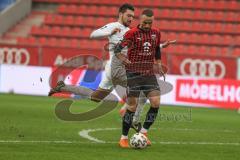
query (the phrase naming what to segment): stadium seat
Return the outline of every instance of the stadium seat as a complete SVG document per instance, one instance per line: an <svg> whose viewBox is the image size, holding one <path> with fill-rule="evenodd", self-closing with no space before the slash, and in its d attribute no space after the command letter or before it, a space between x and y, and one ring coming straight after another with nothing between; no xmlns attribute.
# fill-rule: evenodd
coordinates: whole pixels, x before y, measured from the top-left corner
<svg viewBox="0 0 240 160"><path fill-rule="evenodd" d="M33 26L31 29L30 33L34 35L39 35L39 28L37 26Z"/></svg>
<svg viewBox="0 0 240 160"><path fill-rule="evenodd" d="M208 48L204 45L202 45L198 47L198 54L206 55L210 55L209 54Z"/></svg>
<svg viewBox="0 0 240 160"><path fill-rule="evenodd" d="M65 17L65 23L68 25L73 25L74 24L74 20L73 16L69 16Z"/></svg>
<svg viewBox="0 0 240 160"><path fill-rule="evenodd" d="M66 13L67 9L67 5L60 5L57 10L59 13Z"/></svg>
<svg viewBox="0 0 240 160"><path fill-rule="evenodd" d="M69 39L61 38L59 39L58 40L58 45L61 47L69 47L70 45L69 41L71 41Z"/></svg>
<svg viewBox="0 0 240 160"><path fill-rule="evenodd" d="M78 7L77 11L78 9L77 13L80 14L86 14L88 12L87 7L86 5L82 5L78 6Z"/></svg>
<svg viewBox="0 0 240 160"><path fill-rule="evenodd" d="M56 26L52 28L52 35L56 36L61 34L62 32L60 27L58 26Z"/></svg>
<svg viewBox="0 0 240 160"><path fill-rule="evenodd" d="M79 46L79 40L77 39L71 39L70 42L70 47L74 48L78 48Z"/></svg>
<svg viewBox="0 0 240 160"><path fill-rule="evenodd" d="M199 52L197 47L193 45L189 45L188 48L188 54L198 54L196 53L200 54L197 52Z"/></svg>
<svg viewBox="0 0 240 160"><path fill-rule="evenodd" d="M212 55L216 55L214 56L219 55L220 55L220 48L218 47L210 47L209 50L209 54Z"/></svg>
<svg viewBox="0 0 240 160"><path fill-rule="evenodd" d="M48 41L48 45L52 47L54 47L58 46L58 43L56 38L49 38Z"/></svg>
<svg viewBox="0 0 240 160"><path fill-rule="evenodd" d="M44 22L47 24L52 23L53 19L52 15L51 14L47 14L44 19Z"/></svg>
<svg viewBox="0 0 240 160"><path fill-rule="evenodd" d="M61 25L64 21L63 16L59 15L58 15L54 16L54 18L53 23L56 24Z"/></svg>
<svg viewBox="0 0 240 160"><path fill-rule="evenodd" d="M46 37L40 37L38 40L39 45L44 46L48 45L48 39L47 41Z"/></svg>
<svg viewBox="0 0 240 160"><path fill-rule="evenodd" d="M77 35L72 34L71 29L68 27L64 27L63 26L61 35L66 37L70 37L77 36Z"/></svg>

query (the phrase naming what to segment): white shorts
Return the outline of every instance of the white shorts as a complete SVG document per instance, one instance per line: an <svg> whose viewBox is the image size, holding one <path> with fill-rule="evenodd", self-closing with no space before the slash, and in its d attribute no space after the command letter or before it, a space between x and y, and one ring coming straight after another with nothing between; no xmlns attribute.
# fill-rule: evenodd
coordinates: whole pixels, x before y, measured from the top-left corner
<svg viewBox="0 0 240 160"><path fill-rule="evenodd" d="M119 85L125 87L126 87L126 72L124 67L119 61L116 57L113 57L111 61L109 60L106 65L105 68L105 74L104 72L103 77L99 85L100 88L108 90L112 90L114 86Z"/></svg>

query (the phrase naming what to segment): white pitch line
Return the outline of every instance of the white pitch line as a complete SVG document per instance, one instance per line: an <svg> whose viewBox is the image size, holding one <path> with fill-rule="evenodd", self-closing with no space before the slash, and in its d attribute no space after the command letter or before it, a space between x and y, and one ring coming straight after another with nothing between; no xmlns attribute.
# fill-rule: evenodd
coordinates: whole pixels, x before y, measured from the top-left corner
<svg viewBox="0 0 240 160"><path fill-rule="evenodd" d="M44 140L46 141L35 140L37 141L33 141L21 140L23 141L17 140L0 140L0 143L48 143L63 144L72 144L87 143L95 143L93 142L87 142L75 141L59 140L54 140L50 141L50 140L48 141Z"/></svg>
<svg viewBox="0 0 240 160"><path fill-rule="evenodd" d="M172 141L174 142L168 141L166 142L152 142L154 143L168 145L174 144L175 145L229 145L240 146L240 143L236 143L222 142L180 142ZM121 128L99 128L95 129L89 129L80 131L79 134L82 137L96 143L118 143L116 142L107 142L103 140L100 140L94 137L89 135L90 132L103 131L115 130L119 130ZM185 128L181 129L171 128L174 130L191 131L199 131L199 129L191 129ZM230 130L222 130L225 132L233 132ZM154 130L158 128L152 128ZM203 131L205 130L200 130ZM163 127L162 129L164 129Z"/></svg>
<svg viewBox="0 0 240 160"><path fill-rule="evenodd" d="M105 141L101 140L98 139L89 135L90 132L102 131L115 130L120 129L118 128L99 128L97 129L91 129L83 130L79 132L79 135L84 138L97 143L107 143Z"/></svg>
<svg viewBox="0 0 240 160"><path fill-rule="evenodd" d="M33 143L41 143L46 144L50 143L55 144L101 144L103 143L94 142L90 142L72 141L39 141L25 141L7 140L0 140L0 143L14 144L18 144ZM240 143L236 143L214 142L189 142L167 141L165 141L160 142L151 142L155 144L170 145L218 145L225 146L223 145L230 146L240 146ZM108 142L104 142L104 143L109 144L116 144L119 142L109 141Z"/></svg>

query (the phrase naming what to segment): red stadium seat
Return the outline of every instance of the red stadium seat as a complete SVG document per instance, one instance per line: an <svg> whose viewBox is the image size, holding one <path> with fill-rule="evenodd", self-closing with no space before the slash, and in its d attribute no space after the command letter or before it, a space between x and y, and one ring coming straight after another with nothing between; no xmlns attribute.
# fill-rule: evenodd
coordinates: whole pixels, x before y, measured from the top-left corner
<svg viewBox="0 0 240 160"><path fill-rule="evenodd" d="M206 20L209 20L210 21L215 19L215 15L216 16L214 11L205 11L204 13L204 17L202 17Z"/></svg>
<svg viewBox="0 0 240 160"><path fill-rule="evenodd" d="M77 11L78 9L78 14L86 14L88 12L87 7L86 5L80 5L79 7L78 5Z"/></svg>
<svg viewBox="0 0 240 160"><path fill-rule="evenodd" d="M71 33L71 29L68 27L64 27L63 29L62 27L62 31L61 35L67 37L69 37L76 36Z"/></svg>
<svg viewBox="0 0 240 160"><path fill-rule="evenodd" d="M49 38L48 41L48 45L54 47L58 46L58 43L56 38Z"/></svg>
<svg viewBox="0 0 240 160"><path fill-rule="evenodd" d="M95 6L89 6L88 8L88 12L87 10L88 15L96 15L94 14L98 13L98 7L94 5Z"/></svg>
<svg viewBox="0 0 240 160"><path fill-rule="evenodd" d="M204 55L205 54L209 55L209 53L208 49L205 45L203 46L198 47L198 53Z"/></svg>
<svg viewBox="0 0 240 160"><path fill-rule="evenodd" d="M223 21L225 18L225 14L221 11L215 11L214 14L215 12L215 17L214 15L215 20Z"/></svg>
<svg viewBox="0 0 240 160"><path fill-rule="evenodd" d="M194 45L189 45L188 48L188 54L200 54L198 48Z"/></svg>
<svg viewBox="0 0 240 160"><path fill-rule="evenodd" d="M48 35L51 34L50 28L47 26L42 26L44 27L40 28L40 32L41 30L40 34L44 35Z"/></svg>
<svg viewBox="0 0 240 160"><path fill-rule="evenodd" d="M79 40L77 39L71 39L70 43L70 47L74 48L78 48L79 46Z"/></svg>
<svg viewBox="0 0 240 160"><path fill-rule="evenodd" d="M68 25L73 25L74 24L74 20L73 16L69 16L65 17L65 23Z"/></svg>
<svg viewBox="0 0 240 160"><path fill-rule="evenodd" d="M235 40L235 38L233 36L229 35L225 35L222 39L222 44L229 45L233 45Z"/></svg>
<svg viewBox="0 0 240 160"><path fill-rule="evenodd" d="M78 9L76 5L72 5L68 6L68 12L66 13L74 14L78 14Z"/></svg>
<svg viewBox="0 0 240 160"><path fill-rule="evenodd" d="M83 30L79 32L81 32L81 36L85 38L89 38L90 35L93 30L89 28L83 28L85 29L81 29Z"/></svg>
<svg viewBox="0 0 240 160"><path fill-rule="evenodd" d="M180 17L184 18L189 19L194 19L195 17L194 16L194 12L191 10L184 10L183 13L184 14Z"/></svg>
<svg viewBox="0 0 240 160"><path fill-rule="evenodd" d="M60 25L61 24L64 22L63 16L59 15L55 15L57 16L54 16L54 20L53 23L56 24Z"/></svg>
<svg viewBox="0 0 240 160"><path fill-rule="evenodd" d="M85 19L81 16L77 16L74 24L77 26L83 25L84 22L85 24L84 20Z"/></svg>
<svg viewBox="0 0 240 160"><path fill-rule="evenodd" d="M200 10L196 10L196 12L195 10L193 16L195 19L199 19L197 20L201 19L201 20L205 18L205 16L203 16L204 12L205 11Z"/></svg>
<svg viewBox="0 0 240 160"><path fill-rule="evenodd" d="M97 12L94 13L94 15L105 16L109 14L108 9L109 8L113 8L111 7L102 6L98 7L98 8Z"/></svg>
<svg viewBox="0 0 240 160"><path fill-rule="evenodd" d="M177 19L181 19L183 16L182 12L183 13L181 10L172 10L171 13L171 17ZM184 14L184 19L187 15Z"/></svg>
<svg viewBox="0 0 240 160"><path fill-rule="evenodd" d="M233 29L235 29L234 25L230 23L226 23L225 26L221 26L224 28L224 32L227 33L234 33L237 31Z"/></svg>
<svg viewBox="0 0 240 160"><path fill-rule="evenodd" d="M83 32L82 34L81 29L78 27L74 27L71 32L71 37L83 37L83 34L82 36Z"/></svg>
<svg viewBox="0 0 240 160"><path fill-rule="evenodd" d="M59 13L66 13L67 9L67 5L60 5L57 10L58 10Z"/></svg>
<svg viewBox="0 0 240 160"><path fill-rule="evenodd" d="M44 46L48 44L48 42L46 38L47 37L40 37L38 40L39 45Z"/></svg>
<svg viewBox="0 0 240 160"><path fill-rule="evenodd" d="M210 47L209 50L210 55L220 55L220 49L217 47Z"/></svg>
<svg viewBox="0 0 240 160"><path fill-rule="evenodd" d="M45 24L46 23L50 23L49 22L51 23L53 19L53 18L51 14L47 14L44 19Z"/></svg>
<svg viewBox="0 0 240 160"><path fill-rule="evenodd" d="M171 14L170 16L171 12L169 9L161 9L158 11L156 12L160 12L156 14L159 15L162 19L162 17L165 18L171 18Z"/></svg>
<svg viewBox="0 0 240 160"><path fill-rule="evenodd" d="M37 26L33 26L31 29L31 34L35 35L39 35L39 28Z"/></svg>
<svg viewBox="0 0 240 160"><path fill-rule="evenodd" d="M201 36L200 35L195 33L188 34L188 37L185 38L188 38L189 43L200 43L201 40Z"/></svg>
<svg viewBox="0 0 240 160"><path fill-rule="evenodd" d="M58 40L58 45L61 47L70 47L70 43L69 42L70 40L63 38L59 39Z"/></svg>
<svg viewBox="0 0 240 160"><path fill-rule="evenodd" d="M214 29L212 29L219 33L224 32L223 28L223 24L221 23L215 23L214 25Z"/></svg>
<svg viewBox="0 0 240 160"><path fill-rule="evenodd" d="M226 15L225 19L226 21L237 22L238 21L239 23L240 19L238 17L239 13L233 12L227 12Z"/></svg>
<svg viewBox="0 0 240 160"><path fill-rule="evenodd" d="M226 4L227 8L233 10L239 11L240 6L239 2L235 1L228 1Z"/></svg>
<svg viewBox="0 0 240 160"><path fill-rule="evenodd" d="M62 32L60 27L58 26L54 27L52 29L52 35L57 36L61 34L61 32Z"/></svg>
<svg viewBox="0 0 240 160"><path fill-rule="evenodd" d="M240 55L240 48L234 48L232 52L233 54L234 55L239 57Z"/></svg>
<svg viewBox="0 0 240 160"><path fill-rule="evenodd" d="M202 27L202 23L195 21L197 22L192 22L192 25L191 30L194 31L199 31L201 28L202 31L206 31L206 29Z"/></svg>

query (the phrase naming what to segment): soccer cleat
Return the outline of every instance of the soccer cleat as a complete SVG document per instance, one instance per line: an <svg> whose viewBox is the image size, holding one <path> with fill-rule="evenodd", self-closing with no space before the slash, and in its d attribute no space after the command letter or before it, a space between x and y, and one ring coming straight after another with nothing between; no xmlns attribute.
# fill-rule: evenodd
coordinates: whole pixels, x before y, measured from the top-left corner
<svg viewBox="0 0 240 160"><path fill-rule="evenodd" d="M57 81L57 85L51 89L49 93L48 92L48 96L52 96L53 94L61 92L61 90L60 89L65 86L65 83L63 81L59 81L58 83Z"/></svg>
<svg viewBox="0 0 240 160"><path fill-rule="evenodd" d="M128 139L120 139L119 144L120 147L123 148L129 148L129 146Z"/></svg>
<svg viewBox="0 0 240 160"><path fill-rule="evenodd" d="M119 111L120 116L123 117L125 115L126 111L126 109L122 107Z"/></svg>
<svg viewBox="0 0 240 160"><path fill-rule="evenodd" d="M144 134L147 139L147 146L151 146L151 141L148 139L147 134L148 133L141 133Z"/></svg>
<svg viewBox="0 0 240 160"><path fill-rule="evenodd" d="M142 127L141 122L136 122L138 123L132 123L131 126L132 130L133 129L138 133L139 133Z"/></svg>

